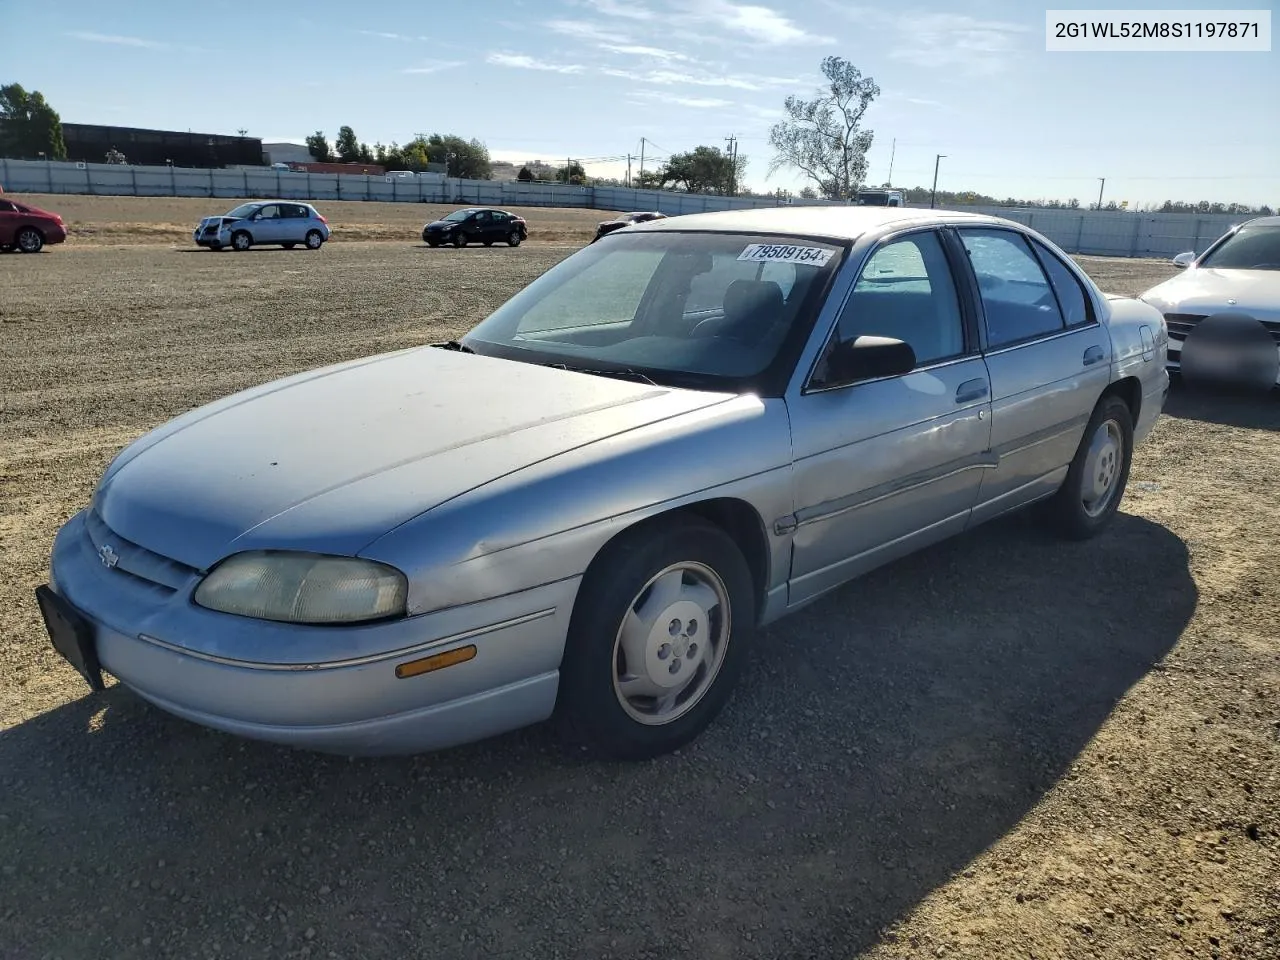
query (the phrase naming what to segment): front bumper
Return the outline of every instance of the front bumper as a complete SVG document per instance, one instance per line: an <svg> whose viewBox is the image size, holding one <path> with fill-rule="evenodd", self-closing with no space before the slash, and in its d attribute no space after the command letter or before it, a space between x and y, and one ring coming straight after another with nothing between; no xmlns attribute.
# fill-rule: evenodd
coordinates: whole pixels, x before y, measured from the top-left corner
<svg viewBox="0 0 1280 960"><path fill-rule="evenodd" d="M168 594L130 574L104 566L87 533L84 510L63 527L54 541L50 586L90 622L101 667L130 689L162 709L201 725L247 737L331 753L370 755L419 753L480 739L546 719L554 710L560 660L578 578L472 604L385 623L350 628L285 625L291 660L267 656L283 626L204 610L189 600L194 584ZM473 659L405 680L396 675L397 665L469 645L477 648ZM350 656L336 658L331 651L357 632L360 637ZM311 663L296 656L309 645L331 653ZM215 648L208 641L210 622L221 631ZM185 636L204 636L203 650L183 641Z"/></svg>

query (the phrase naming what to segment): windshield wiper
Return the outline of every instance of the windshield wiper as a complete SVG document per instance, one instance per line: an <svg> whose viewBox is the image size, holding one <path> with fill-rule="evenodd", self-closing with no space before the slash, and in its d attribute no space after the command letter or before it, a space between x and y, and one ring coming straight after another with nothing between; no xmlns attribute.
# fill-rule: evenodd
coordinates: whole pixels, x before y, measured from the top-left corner
<svg viewBox="0 0 1280 960"><path fill-rule="evenodd" d="M546 364L546 366L592 375L634 380L657 386L657 382L645 374L630 368L603 370L605 369L586 369L558 362Z"/></svg>
<svg viewBox="0 0 1280 960"><path fill-rule="evenodd" d="M438 348L473 354L477 353L473 348L457 340L451 340L446 342L431 344Z"/></svg>

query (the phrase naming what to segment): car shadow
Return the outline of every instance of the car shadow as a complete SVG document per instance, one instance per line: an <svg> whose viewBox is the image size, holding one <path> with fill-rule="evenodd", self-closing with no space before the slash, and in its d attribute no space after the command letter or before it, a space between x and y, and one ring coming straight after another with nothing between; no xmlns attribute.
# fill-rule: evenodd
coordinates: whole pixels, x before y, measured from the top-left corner
<svg viewBox="0 0 1280 960"><path fill-rule="evenodd" d="M151 955L143 943L163 944L170 955L197 956L214 939L240 955L283 955L311 945L317 956L557 956L852 957L1015 826L1060 781L1121 699L1173 648L1198 603L1185 546L1169 529L1123 513L1109 533L1088 543L1064 543L1044 535L1023 516L1007 518L879 570L768 629L757 638L739 689L717 722L692 747L648 764L596 763L564 753L544 726L422 757L354 760L304 753L210 732L155 710L118 686L49 711L0 735L0 852L17 956L73 951L115 957Z"/></svg>
<svg viewBox="0 0 1280 960"><path fill-rule="evenodd" d="M1186 382L1180 377L1175 376L1162 413L1172 417L1255 430L1280 431L1280 388L1274 388L1268 392L1217 387Z"/></svg>

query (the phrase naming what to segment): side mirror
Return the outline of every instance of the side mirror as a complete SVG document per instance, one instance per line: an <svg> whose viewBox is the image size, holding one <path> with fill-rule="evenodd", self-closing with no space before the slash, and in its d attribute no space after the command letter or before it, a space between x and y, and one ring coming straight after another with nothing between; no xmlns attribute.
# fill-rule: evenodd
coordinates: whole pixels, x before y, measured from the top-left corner
<svg viewBox="0 0 1280 960"><path fill-rule="evenodd" d="M827 387L840 386L858 381L885 377L905 375L915 369L917 360L913 348L903 341L894 338L864 335L852 340L840 341L835 347L829 359L827 374L822 385Z"/></svg>
<svg viewBox="0 0 1280 960"><path fill-rule="evenodd" d="M1196 258L1194 251L1186 251L1175 256L1171 262L1176 268L1184 269L1192 264Z"/></svg>

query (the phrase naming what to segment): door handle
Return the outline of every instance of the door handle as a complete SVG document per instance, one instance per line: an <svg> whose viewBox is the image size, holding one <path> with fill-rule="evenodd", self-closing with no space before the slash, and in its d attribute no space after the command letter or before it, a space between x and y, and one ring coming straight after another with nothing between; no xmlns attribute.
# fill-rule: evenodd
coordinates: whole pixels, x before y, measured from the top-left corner
<svg viewBox="0 0 1280 960"><path fill-rule="evenodd" d="M978 378L964 382L956 390L955 403L964 403L980 399L988 395L989 386L986 380Z"/></svg>
<svg viewBox="0 0 1280 960"><path fill-rule="evenodd" d="M1093 345L1086 349L1083 356L1083 366L1090 366L1103 360L1105 355L1101 346Z"/></svg>

